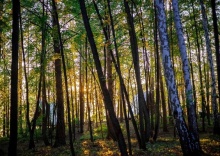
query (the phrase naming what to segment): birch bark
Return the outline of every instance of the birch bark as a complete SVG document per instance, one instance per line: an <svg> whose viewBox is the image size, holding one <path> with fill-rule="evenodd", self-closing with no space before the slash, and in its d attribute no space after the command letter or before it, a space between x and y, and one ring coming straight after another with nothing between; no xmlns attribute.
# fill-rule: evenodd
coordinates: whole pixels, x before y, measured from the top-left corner
<svg viewBox="0 0 220 156"><path fill-rule="evenodd" d="M174 72L171 61L170 52L170 47L169 47L167 30L166 21L166 17L163 0L155 0L155 4L157 13L158 23L159 36L161 45L161 50L162 58L164 69L165 76L169 94L169 98L171 103L173 114L175 120L175 124L178 132L181 146L183 154L185 155L198 154L201 152L198 144L195 140L194 135L190 134L183 117L183 113L177 91L177 87L176 86Z"/></svg>
<svg viewBox="0 0 220 156"><path fill-rule="evenodd" d="M177 0L173 0L172 2L174 17L174 21L177 35L178 39L178 44L180 51L182 63L182 68L184 75L185 88L186 96L186 101L188 117L189 131L192 132L195 137L197 143L199 147L196 147L200 149L199 137L197 123L196 113L195 108L195 104L193 94L193 90L190 77L190 68L187 54L186 49L185 41L183 31L183 29L180 17L178 5L178 1Z"/></svg>

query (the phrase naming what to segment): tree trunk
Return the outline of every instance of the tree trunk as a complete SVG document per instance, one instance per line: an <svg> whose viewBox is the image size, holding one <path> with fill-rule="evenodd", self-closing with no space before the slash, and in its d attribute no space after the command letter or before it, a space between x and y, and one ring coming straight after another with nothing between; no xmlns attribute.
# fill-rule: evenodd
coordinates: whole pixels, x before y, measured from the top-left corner
<svg viewBox="0 0 220 156"><path fill-rule="evenodd" d="M47 127L49 115L48 111L50 111L49 108L49 106L47 102L46 95L46 86L45 69L45 65L43 62L43 66L42 81L43 85L42 83L42 116L43 114L42 123L42 134L44 142L45 145L48 146L50 145L47 135ZM43 20L42 25L42 44L41 42L42 46L42 53L46 54L46 46L45 42L46 34L46 22L47 21ZM45 19L45 15L44 0L43 0L42 4L43 12L42 17L43 15L43 19Z"/></svg>
<svg viewBox="0 0 220 156"><path fill-rule="evenodd" d="M167 119L167 113L166 102L164 90L164 86L162 76L161 67L160 70L160 85L161 91L160 89L161 93L161 99L163 114L163 130L164 132L168 132Z"/></svg>
<svg viewBox="0 0 220 156"><path fill-rule="evenodd" d="M125 95L126 100L127 102L129 113L130 113L132 122L135 132L139 145L140 149L141 147L141 142L140 135L138 131L137 124L134 117L131 106L128 93L126 89L124 81L122 77L120 66L119 56L118 51L118 46L116 40L114 25L112 14L111 12L110 1L108 0L108 8L111 21L111 26L113 38L114 44L116 55L116 60L113 54L112 50L110 50L111 55L112 59L113 62L117 73L118 73L119 78L122 91ZM101 24L104 29L104 25L102 21L101 15L99 13L96 3L93 1L95 7L101 23ZM107 42L109 39L106 31L103 29L104 34Z"/></svg>
<svg viewBox="0 0 220 156"><path fill-rule="evenodd" d="M28 79L27 75L26 62L26 58L24 49L23 34L22 23L22 19L20 15L19 21L20 23L21 40L22 55L23 61L24 74L25 82L25 86L26 92L25 96L26 102L26 115L25 113L27 127L29 132L31 131L31 125L29 117L29 90ZM21 12L19 13L21 14ZM28 44L29 46L29 43Z"/></svg>
<svg viewBox="0 0 220 156"><path fill-rule="evenodd" d="M58 34L58 22L56 16L57 12L56 7L54 0L52 1L53 3L52 7L53 9L53 26L54 30L53 33L54 55L56 56L55 63L55 69L56 87L56 98L57 114L57 118L56 133L54 147L56 147L66 145L65 132L64 113L64 108L63 91L62 82L61 63L61 56L59 39Z"/></svg>
<svg viewBox="0 0 220 156"><path fill-rule="evenodd" d="M40 113L39 103L40 104L41 91L42 87L42 81L43 75L45 68L44 70L45 52L42 48L40 63L40 76L38 84L38 88L37 95L36 104L34 116L31 122L30 123L30 127L29 131L30 135L29 145L29 149L33 149L35 148L34 137L34 133L36 128L36 124L37 120L40 115L41 111Z"/></svg>
<svg viewBox="0 0 220 156"><path fill-rule="evenodd" d="M217 21L218 21L216 12L217 8L216 4L216 0L211 0L212 16L213 23L213 27L215 42L215 48L216 60L217 70L217 74L218 92L220 96L220 48L219 43L220 45L219 36L218 24ZM219 127L215 126L217 127L214 127L213 132L215 134L219 134L220 132ZM213 110L214 114L217 114L218 110L219 109L213 106ZM214 125L218 124L217 123L217 116L214 116L215 119L214 119L215 124ZM219 108L220 106L220 97L219 99Z"/></svg>
<svg viewBox="0 0 220 156"><path fill-rule="evenodd" d="M187 55L185 42L182 25L180 17L178 5L178 1L177 0L173 0L172 2L174 15L174 21L176 29L176 31L178 39L178 44L180 51L182 63L182 70L183 68L185 86L186 102L188 117L189 131L194 138L195 136L195 141L194 145L198 146L194 148L200 152L201 150L199 139L198 129L197 124L197 120L195 106L193 95L192 91L193 91L191 83L190 72L189 64Z"/></svg>
<svg viewBox="0 0 220 156"><path fill-rule="evenodd" d="M89 20L86 9L85 2L84 0L79 0L81 12L82 14L84 24L87 34L90 45L95 63L96 68L102 93L104 97L104 101L106 109L109 113L110 118L112 122L115 133L117 137L119 147L121 154L122 155L127 156L127 150L125 142L122 131L120 127L119 123L116 117L116 115L114 111L113 103L110 96L109 92L106 86L106 82L105 77L103 73L102 68L97 49L93 35L90 25Z"/></svg>
<svg viewBox="0 0 220 156"><path fill-rule="evenodd" d="M17 120L18 110L18 57L19 43L18 45L19 39L19 23L20 5L20 1L18 0L12 0L12 8L13 12L12 17L13 15L12 28L12 54L11 73L11 95L10 100L11 98L10 124L10 134L8 151L8 155L11 156L16 156L17 154L17 140L18 124Z"/></svg>
<svg viewBox="0 0 220 156"><path fill-rule="evenodd" d="M195 137L191 134L187 128L185 121L183 117L183 114L178 95L177 90L175 79L174 72L171 61L170 54L170 50L168 42L168 37L166 23L166 16L163 1L159 0L155 0L155 3L157 12L158 24L159 34L161 45L161 51L164 69L165 76L169 94L170 101L172 106L173 116L175 120L176 127L178 132L181 146L184 155L187 155L198 154L202 151L200 151L198 142L195 142L195 139L192 138ZM176 4L176 1L172 2Z"/></svg>
<svg viewBox="0 0 220 156"><path fill-rule="evenodd" d="M111 51L110 46L110 27L111 26L107 25L103 28L106 34L107 34L105 50L106 58L106 73L107 87L109 91L111 99L113 101L113 105L114 107L113 92L113 87L112 70L112 61L110 51ZM107 117L107 120L109 120L107 126L108 124L108 129L107 138L111 138L115 141L117 141L117 138L115 134L113 133L115 133L112 127L112 124L109 117Z"/></svg>
<svg viewBox="0 0 220 156"><path fill-rule="evenodd" d="M138 131L137 124L134 117L131 106L128 93L126 89L124 81L122 77L120 66L119 56L118 52L118 48L116 40L114 27L112 13L111 15L110 1L108 0L108 8L111 21L111 25L113 38L116 54L116 60L113 54L112 50L110 50L110 52L112 59L113 62L117 73L118 73L119 78L121 87L122 90L125 95L126 100L127 102L129 113L130 113L132 122L135 132L139 145L140 148L141 146L140 136ZM95 2L96 1L93 1L95 8L100 20L101 24L102 28L103 26L103 30L105 37L106 41L109 41L109 37L105 29L104 28L104 24L102 20L102 18L100 14L97 6ZM117 63L116 61L117 58Z"/></svg>
<svg viewBox="0 0 220 156"><path fill-rule="evenodd" d="M85 108L84 99L84 80L83 71L84 69L83 66L84 68L83 64L85 64L81 61L83 60L82 56L80 56L80 69L79 84L80 82L79 87L79 112L80 117L79 119L80 123L79 128L80 133L83 133L84 131L84 106ZM87 47L87 42L86 40L85 47L86 49ZM81 50L81 55L83 55L82 48Z"/></svg>
<svg viewBox="0 0 220 156"><path fill-rule="evenodd" d="M156 10L154 6L155 12L155 19L154 23L155 21L154 37L155 42L154 46L155 52L155 73L156 89L156 94L155 111L155 129L153 139L155 142L158 136L159 131L160 117L160 89L158 88L162 87L158 84L160 84L160 60L159 56L158 39L158 31L157 33L158 28L157 25Z"/></svg>
<svg viewBox="0 0 220 156"><path fill-rule="evenodd" d="M191 77L192 81L193 95L194 99L195 111L196 109L197 103L196 92L195 83L194 74L194 70L192 62L192 56L190 51L189 54L189 62L191 70ZM191 46L188 33L186 30L187 41L188 43L188 49L191 49Z"/></svg>
<svg viewBox="0 0 220 156"><path fill-rule="evenodd" d="M19 54L18 58L19 56L18 61L18 124L19 122L18 127L18 133L21 134L23 133L22 122L23 122L22 119L22 110L23 112L22 105L22 51L23 50L19 49L19 53L18 56ZM21 46L21 43L20 44Z"/></svg>
<svg viewBox="0 0 220 156"><path fill-rule="evenodd" d="M196 39L197 53L198 64L199 70L200 90L201 101L202 113L201 111L202 115L202 119L203 121L202 128L203 126L203 131L205 131L205 124L204 122L205 114L204 110L205 112L205 96L203 86L202 76L201 65L201 50L199 42L199 35L197 23L195 15L196 12L195 11L194 3L191 1L193 12L193 18L195 26L195 30L196 36L195 41Z"/></svg>
<svg viewBox="0 0 220 156"><path fill-rule="evenodd" d="M47 128L49 116L50 111L50 107L48 103L47 104L46 93L46 89L45 82L46 84L45 80L46 82L45 77L45 71L43 74L42 82L43 80L42 84L43 82L42 89L42 116L43 114L42 123L42 132L43 140L45 145L48 146L50 145L47 135Z"/></svg>
<svg viewBox="0 0 220 156"><path fill-rule="evenodd" d="M71 154L73 156L75 156L75 153L73 145L72 136L71 122L70 109L70 105L69 92L68 88L67 73L65 61L64 51L60 28L58 16L56 4L55 0L53 0L52 3L54 12L54 16L55 20L54 22L58 22L55 24L57 25L57 29L54 30L58 30L57 31L59 42L60 52L62 60L63 69L64 75L65 88L67 108L67 116L68 126L69 138ZM65 137L65 125L63 121L63 126L64 128L63 133ZM66 139L62 140L62 145L65 144L65 140ZM62 110L62 114L64 114L64 108L62 107L63 108L59 110ZM61 88L62 86L62 80L61 82ZM55 147L56 145L56 140L55 142ZM62 75L61 73L60 77Z"/></svg>
<svg viewBox="0 0 220 156"><path fill-rule="evenodd" d="M147 108L145 98L144 100L144 95L141 82L140 71L139 59L138 46L137 41L136 34L133 21L133 16L131 15L130 8L128 2L129 1L124 0L124 4L125 10L127 17L127 23L129 27L129 35L131 47L133 61L135 72L136 80L138 91L139 112L140 127L141 141L141 146L144 150L146 148L145 143L145 141L149 141L150 135L150 129L151 131L150 124L149 109ZM145 124L144 122L145 120Z"/></svg>
<svg viewBox="0 0 220 156"><path fill-rule="evenodd" d="M209 65L211 73L211 90L212 104L214 119L214 121L213 126L214 124L213 133L215 134L219 134L220 136L220 124L217 116L218 116L217 100L216 87L216 81L215 77L213 61L212 56L211 44L210 41L208 27L208 22L204 5L203 0L200 0L201 9L202 13L203 21L203 27L205 34L206 43L206 47L208 58ZM220 68L217 67L217 70L220 70ZM220 64L219 61L218 63ZM217 65L218 67L218 64Z"/></svg>
<svg viewBox="0 0 220 156"><path fill-rule="evenodd" d="M89 88L88 73L88 59L89 55L88 57L89 53L87 49L86 48L85 55L85 59L86 65L85 69L86 67L85 72L86 72L85 75L86 73L85 77L86 93L86 102L87 106L88 118L88 127L90 134L90 139L92 143L94 141L93 137L93 133L92 124L90 111L91 111L90 107L91 97L91 93L89 94ZM90 102L89 100L89 96L90 94Z"/></svg>
<svg viewBox="0 0 220 156"><path fill-rule="evenodd" d="M3 10L4 2L6 0L0 0L0 55L2 53L2 49L3 47L2 46L4 45L2 37L3 26L2 22L3 24L3 20L2 16L4 12Z"/></svg>

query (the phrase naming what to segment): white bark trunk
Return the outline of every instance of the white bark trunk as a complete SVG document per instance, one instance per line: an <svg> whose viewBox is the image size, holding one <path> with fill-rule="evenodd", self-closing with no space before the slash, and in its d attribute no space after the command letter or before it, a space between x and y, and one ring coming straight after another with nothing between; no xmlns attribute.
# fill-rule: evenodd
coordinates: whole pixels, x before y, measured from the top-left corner
<svg viewBox="0 0 220 156"><path fill-rule="evenodd" d="M189 130L192 131L197 139L198 141L198 131L196 115L194 98L193 95L193 90L191 82L190 73L190 68L186 50L185 40L184 37L182 25L179 13L178 2L178 0L173 0L172 2L174 17L174 21L177 35L178 39L178 44L180 51L182 63L182 67L184 75L185 88L186 94L186 103L188 116Z"/></svg>
<svg viewBox="0 0 220 156"><path fill-rule="evenodd" d="M178 131L180 141L182 150L184 155L189 155L193 153L200 153L200 149L196 148L198 147L194 142L195 138L194 137L189 131L187 127L184 119L183 116L182 107L181 109L180 101L178 96L177 89L175 81L174 71L172 65L170 55L170 50L168 41L168 37L166 23L166 16L164 7L163 0L155 0L155 4L157 13L158 23L159 34L161 46L161 50L164 69L165 76L169 94L170 101L172 106L173 115L176 120L176 127Z"/></svg>

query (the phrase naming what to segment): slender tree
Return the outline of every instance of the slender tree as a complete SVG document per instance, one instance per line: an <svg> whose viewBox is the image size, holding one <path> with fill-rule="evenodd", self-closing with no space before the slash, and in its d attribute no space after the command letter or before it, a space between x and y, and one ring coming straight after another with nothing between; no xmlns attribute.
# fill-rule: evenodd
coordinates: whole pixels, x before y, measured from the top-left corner
<svg viewBox="0 0 220 156"><path fill-rule="evenodd" d="M212 55L211 44L209 36L208 26L208 22L205 9L203 0L200 0L201 12L202 12L203 24L203 28L205 33L206 47L207 54L208 58L209 66L211 73L211 89L212 105L214 116L214 124L213 133L215 134L219 134L220 136L220 127L218 122L220 122L220 121L218 121L217 113L218 113L217 103L216 86L216 82L214 70L213 60Z"/></svg>
<svg viewBox="0 0 220 156"><path fill-rule="evenodd" d="M46 96L46 84L45 67L45 63L43 63L44 68L43 66L42 81L42 112L43 116L42 121L42 133L44 142L46 146L50 145L47 135L47 127L48 121L47 123L49 116L49 107ZM45 19L46 15L45 11L45 7L44 4L45 6L44 0L42 2L42 5L43 11L42 16L43 20L41 28L42 28L42 39L41 43L42 45L42 53L45 53L46 55L46 30L47 32L46 25L46 21Z"/></svg>
<svg viewBox="0 0 220 156"><path fill-rule="evenodd" d="M127 23L129 27L129 36L131 47L131 49L133 61L135 71L136 81L138 90L138 94L139 112L140 127L141 141L141 146L144 150L146 148L145 145L145 140L148 141L149 141L150 135L150 123L149 110L148 110L144 96L143 90L141 82L140 72L139 57L138 47L136 34L134 25L134 21L133 16L130 9L129 2L125 0L124 0L124 4L125 10L127 17Z"/></svg>
<svg viewBox="0 0 220 156"><path fill-rule="evenodd" d="M79 74L80 74L79 79L79 90L80 88L79 95L79 105L80 123L79 127L80 129L79 128L80 133L83 133L84 131L84 115L85 111L84 113L85 108L83 107L85 107L84 100L84 70L83 55L84 54L82 48L82 46L80 46L80 54L81 52L80 61L80 67L79 71L80 69ZM85 48L87 48L87 44L85 40Z"/></svg>
<svg viewBox="0 0 220 156"><path fill-rule="evenodd" d="M193 133L192 135L195 137L195 141L196 141L195 145L198 145L197 150L201 150L199 139L198 129L197 124L197 119L196 114L195 105L193 97L193 91L191 83L189 63L188 61L188 57L187 55L185 42L182 25L180 17L179 10L178 2L177 0L173 0L172 3L174 15L174 21L177 35L178 39L178 44L180 51L182 62L182 68L184 75L185 88L186 96L186 101L188 117L189 131Z"/></svg>
<svg viewBox="0 0 220 156"><path fill-rule="evenodd" d="M219 32L217 18L216 9L217 11L216 0L211 0L212 15L213 25L214 36L215 42L215 52L216 56L217 72L217 78L218 82L217 80L218 86L218 94L220 94L220 48L219 43L220 45L219 40ZM219 131L220 130L216 128L216 130L214 127L214 131L213 133L215 134L220 133ZM213 108L214 114L218 114L217 113L218 108ZM219 108L220 106L220 97L219 99Z"/></svg>
<svg viewBox="0 0 220 156"><path fill-rule="evenodd" d="M114 56L112 50L110 50L110 52L115 69L118 74L121 87L121 92L125 95L126 103L127 101L128 110L130 114L132 122L135 132L139 145L140 149L141 148L141 144L140 133L139 135L137 124L135 120L134 115L132 110L131 105L129 98L128 92L125 85L120 66L120 64L118 50L118 43L117 45L116 39L114 25L112 14L111 12L110 1L108 0L108 8L110 17L112 33L114 45L115 50L116 54L116 59ZM110 39L105 29L104 28L104 24L102 20L102 18L99 12L97 4L93 0L94 5L100 21L101 25L103 29L104 35L107 43Z"/></svg>
<svg viewBox="0 0 220 156"><path fill-rule="evenodd" d="M97 49L93 35L89 21L85 4L85 1L83 0L79 0L80 7L83 19L84 24L87 34L93 56L93 58L95 62L96 70L98 75L99 81L103 96L104 96L104 102L106 110L109 112L110 117L115 133L116 134L119 147L121 154L122 155L127 156L127 150L125 142L122 131L120 127L119 123L116 117L116 115L114 111L113 103L110 96L109 92L106 86L106 82L105 77L103 73L102 68Z"/></svg>
<svg viewBox="0 0 220 156"><path fill-rule="evenodd" d="M159 56L158 39L158 33L157 22L157 18L156 18L155 19L155 27L154 34L155 46L154 50L155 48L155 73L156 89L156 96L155 113L155 132L153 138L153 139L155 142L158 136L159 131L160 117L160 89L159 91L160 83L160 60ZM155 10L155 17L156 17L156 9Z"/></svg>
<svg viewBox="0 0 220 156"><path fill-rule="evenodd" d="M3 5L5 0L0 0L0 53L2 53L3 43L2 35L3 29L3 25L2 27L3 23L2 25L3 21L2 19L4 18L2 18L3 12Z"/></svg>

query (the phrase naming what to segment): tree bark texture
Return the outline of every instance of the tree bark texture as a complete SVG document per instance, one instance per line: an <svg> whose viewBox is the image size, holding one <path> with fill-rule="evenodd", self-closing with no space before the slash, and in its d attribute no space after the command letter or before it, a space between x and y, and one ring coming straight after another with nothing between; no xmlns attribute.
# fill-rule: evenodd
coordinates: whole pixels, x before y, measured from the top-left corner
<svg viewBox="0 0 220 156"><path fill-rule="evenodd" d="M60 47L59 39L58 34L58 22L56 17L57 11L56 6L54 0L53 1L53 6L52 4L53 12L53 29L54 27L53 35L54 53L55 56L56 54L55 65L55 70L56 88L56 96L57 114L57 118L56 133L54 147L63 146L61 145L66 145L65 135L65 131L64 114L64 102L63 97L62 78L62 74L61 69L62 65Z"/></svg>
<svg viewBox="0 0 220 156"><path fill-rule="evenodd" d="M195 106L193 94L193 90L190 77L190 68L186 50L185 40L184 37L182 25L179 12L178 0L173 0L172 2L174 17L174 21L177 35L178 39L178 44L180 51L182 63L182 68L184 75L185 89L186 103L188 116L189 132L192 132L195 138L195 145L198 145L198 147L195 147L199 150L201 150L199 139L198 129L197 124L197 120Z"/></svg>
<svg viewBox="0 0 220 156"><path fill-rule="evenodd" d="M194 142L195 139L193 135L190 134L183 117L183 113L178 95L177 90L175 79L174 72L171 61L169 44L168 41L168 37L166 23L166 16L164 7L163 0L155 0L155 3L157 12L158 24L159 34L161 46L161 52L163 63L165 76L168 89L169 97L171 104L172 108L173 116L175 120L175 125L177 129L179 136L181 147L184 155L191 155L194 153L199 153L198 144L197 142Z"/></svg>

